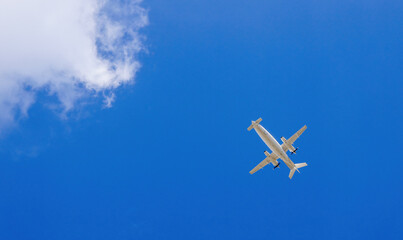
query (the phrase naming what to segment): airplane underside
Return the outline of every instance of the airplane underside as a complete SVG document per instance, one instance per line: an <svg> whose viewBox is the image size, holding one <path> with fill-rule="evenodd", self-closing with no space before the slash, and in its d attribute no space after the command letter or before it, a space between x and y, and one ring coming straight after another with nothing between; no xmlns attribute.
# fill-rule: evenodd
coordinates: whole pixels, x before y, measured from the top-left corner
<svg viewBox="0 0 403 240"><path fill-rule="evenodd" d="M273 169L279 168L280 162L276 160L280 159L288 166L290 170L289 177L291 179L296 171L300 168L307 166L307 163L300 163L294 164L287 155L286 152L289 151L294 155L298 149L293 146L293 144L298 137L307 129L306 125L304 126L288 139L281 137L282 142L281 146L274 137L264 128L259 124L262 120L260 117L257 121L252 121L252 124L248 127L248 131L254 129L259 136L272 151L272 153L265 151L266 158L250 171L250 174L253 174L265 166L270 163L274 166Z"/></svg>

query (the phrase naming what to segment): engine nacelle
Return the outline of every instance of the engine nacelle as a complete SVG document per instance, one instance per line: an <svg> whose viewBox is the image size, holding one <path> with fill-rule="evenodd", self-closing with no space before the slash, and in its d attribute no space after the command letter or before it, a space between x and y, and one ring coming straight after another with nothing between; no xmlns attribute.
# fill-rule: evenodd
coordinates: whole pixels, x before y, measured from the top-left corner
<svg viewBox="0 0 403 240"><path fill-rule="evenodd" d="M288 143L287 139L286 139L283 137L281 137L281 139L283 142L283 143L291 153L295 153L295 152L297 149L289 143Z"/></svg>
<svg viewBox="0 0 403 240"><path fill-rule="evenodd" d="M276 160L274 160L270 162L273 164L274 167L272 168L275 169L278 167L279 167L280 163Z"/></svg>

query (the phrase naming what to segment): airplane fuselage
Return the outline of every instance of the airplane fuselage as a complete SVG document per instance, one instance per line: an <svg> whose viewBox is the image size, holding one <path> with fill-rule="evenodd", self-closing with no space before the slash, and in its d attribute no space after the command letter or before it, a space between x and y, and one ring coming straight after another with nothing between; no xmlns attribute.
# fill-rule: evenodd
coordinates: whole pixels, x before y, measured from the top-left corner
<svg viewBox="0 0 403 240"><path fill-rule="evenodd" d="M260 137L270 149L272 151L291 169L294 169L295 167L294 163L292 162L288 156L284 151L281 146L277 141L264 127L259 124L255 127L255 129L257 133Z"/></svg>

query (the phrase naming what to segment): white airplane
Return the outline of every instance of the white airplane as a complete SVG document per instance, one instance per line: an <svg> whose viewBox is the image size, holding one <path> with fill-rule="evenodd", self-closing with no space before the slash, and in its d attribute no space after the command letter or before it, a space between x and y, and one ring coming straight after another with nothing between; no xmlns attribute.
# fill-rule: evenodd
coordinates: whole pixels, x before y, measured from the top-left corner
<svg viewBox="0 0 403 240"><path fill-rule="evenodd" d="M280 159L290 168L289 178L292 178L296 170L299 172L298 168L299 169L308 165L305 163L300 163L294 164L290 159L286 153L289 150L291 154L295 153L298 148L294 148L293 144L296 139L307 129L306 125L299 130L291 137L288 140L283 137L280 139L284 142L280 145L276 140L264 127L259 124L262 120L260 117L257 121L252 121L252 124L248 127L248 131L254 129L260 137L265 143L272 151L271 155L266 151L264 152L267 157L248 173L253 174L268 164L272 163L275 170L280 164L276 159Z"/></svg>

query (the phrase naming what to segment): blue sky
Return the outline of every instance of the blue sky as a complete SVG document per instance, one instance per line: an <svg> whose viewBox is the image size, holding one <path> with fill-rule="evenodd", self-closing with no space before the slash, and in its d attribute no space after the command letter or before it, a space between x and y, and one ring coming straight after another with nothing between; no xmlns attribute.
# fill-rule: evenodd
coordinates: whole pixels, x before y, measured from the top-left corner
<svg viewBox="0 0 403 240"><path fill-rule="evenodd" d="M148 10L149 25L140 31L146 38L147 53L138 55L142 67L136 76L136 84L118 87L113 107L104 109L100 99L73 110L65 120L49 109L49 96L43 92L37 93L37 100L16 126L7 130L0 140L0 239L381 239L399 239L403 237L402 200L401 122L402 118L402 16L403 4L398 1L329 1L291 1L286 4L280 1L172 1L146 0L141 5ZM306 123L309 129L294 143L300 150L290 158L295 162L307 162L308 166L290 180L285 165L275 171L269 166L251 176L248 172L266 156L262 152L268 149L255 132L247 132L250 121L263 117L262 125L278 140L283 136L288 138Z"/></svg>

